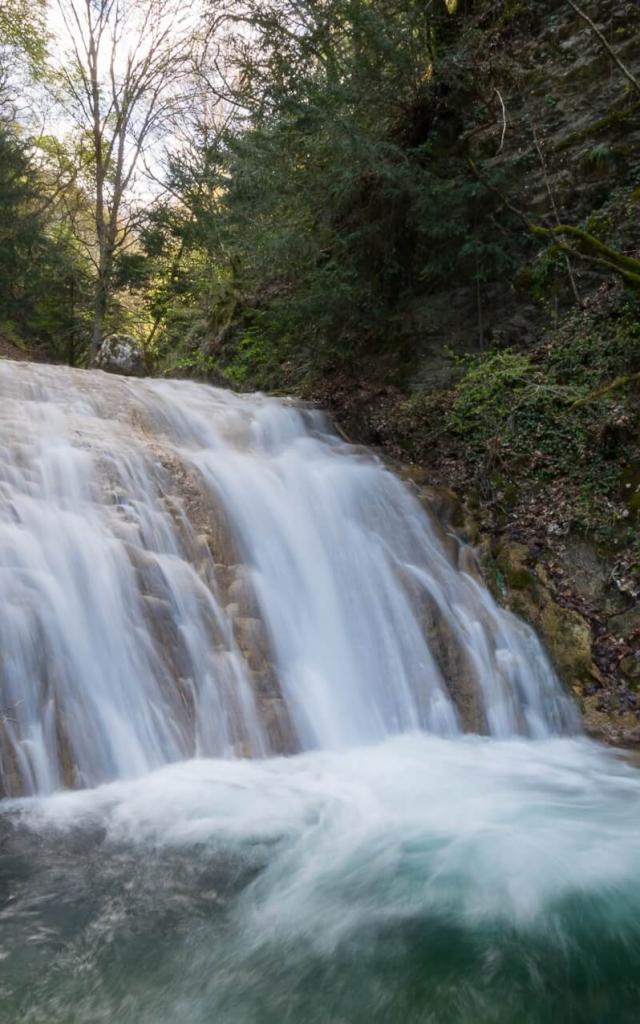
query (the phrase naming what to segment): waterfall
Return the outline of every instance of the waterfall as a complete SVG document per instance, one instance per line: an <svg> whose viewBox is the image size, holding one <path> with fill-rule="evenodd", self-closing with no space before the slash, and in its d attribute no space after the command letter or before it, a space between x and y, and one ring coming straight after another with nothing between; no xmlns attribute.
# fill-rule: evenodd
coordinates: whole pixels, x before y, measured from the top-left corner
<svg viewBox="0 0 640 1024"><path fill-rule="evenodd" d="M321 412L292 401L238 395L190 382L147 380L0 360L0 796L0 1024L23 1021L73 1024L256 1024L388 1024L447 1024L636 1021L640 984L640 784L636 767L580 735L577 717L532 629L496 605L474 571L472 554L411 488L369 452L344 443Z"/></svg>
<svg viewBox="0 0 640 1024"><path fill-rule="evenodd" d="M64 368L0 360L0 792L33 794L139 775L165 764L195 757L257 757L315 749L339 750L418 730L449 737L470 730L505 739L519 735L537 738L577 730L577 717L533 631L495 603L475 577L459 568L454 552L413 492L370 454L342 442L320 411L260 395L243 396L191 382L130 379Z"/></svg>

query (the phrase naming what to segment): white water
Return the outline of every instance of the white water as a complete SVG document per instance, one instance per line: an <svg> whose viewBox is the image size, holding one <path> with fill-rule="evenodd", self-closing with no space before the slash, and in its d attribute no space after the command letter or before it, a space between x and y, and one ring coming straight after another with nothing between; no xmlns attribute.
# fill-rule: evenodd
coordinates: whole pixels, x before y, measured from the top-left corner
<svg viewBox="0 0 640 1024"><path fill-rule="evenodd" d="M193 850L202 844L218 857L225 849L237 856L254 849L269 868L252 893L251 925L259 937L304 935L315 945L327 949L364 924L380 923L438 912L456 917L470 926L497 920L523 929L548 928L548 910L566 897L636 886L640 851L640 775L614 753L585 740L503 741L477 737L446 739L413 734L345 752L312 752L294 757L257 760L195 760L165 767L141 779L111 783L93 790L61 793L45 800L18 801L7 808L19 810L21 824L36 833L102 826L105 844ZM412 876L411 861L421 866L418 876Z"/></svg>
<svg viewBox="0 0 640 1024"><path fill-rule="evenodd" d="M31 793L137 775L191 756L265 755L280 749L345 748L418 729L450 737L463 729L456 686L431 651L434 628L446 627L448 649L456 651L484 729L495 737L544 737L577 728L575 714L532 631L495 604L476 580L456 567L421 505L405 486L373 458L342 443L320 413L261 396L242 397L194 383L126 380L102 374L0 361L0 759L5 790Z"/></svg>
<svg viewBox="0 0 640 1024"><path fill-rule="evenodd" d="M246 760L197 760L166 766L139 779L114 782L95 789L4 803L0 809L0 1021L4 1024L212 1024L513 1024L635 1024L640 993L640 780L637 770L585 739L503 740L475 737L438 738L413 733L345 752L310 752L287 758Z"/></svg>

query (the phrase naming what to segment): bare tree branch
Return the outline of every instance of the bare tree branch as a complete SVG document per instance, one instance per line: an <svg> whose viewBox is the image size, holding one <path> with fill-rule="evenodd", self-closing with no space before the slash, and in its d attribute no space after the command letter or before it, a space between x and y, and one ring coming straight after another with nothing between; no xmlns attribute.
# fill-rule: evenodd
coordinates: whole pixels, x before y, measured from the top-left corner
<svg viewBox="0 0 640 1024"><path fill-rule="evenodd" d="M191 49L193 45L196 3L192 0L112 0L56 0L68 40L71 60L62 75L76 123L92 139L91 171L97 263L91 360L95 357L102 339L103 325L111 297L111 279L115 255L129 238L131 217L123 217L125 199L135 183L138 165L179 100L180 91L192 66Z"/></svg>
<svg viewBox="0 0 640 1024"><path fill-rule="evenodd" d="M500 102L502 113L502 127L501 140L496 155L499 155L503 150L507 126L507 117L505 105L500 91L496 87L495 91Z"/></svg>

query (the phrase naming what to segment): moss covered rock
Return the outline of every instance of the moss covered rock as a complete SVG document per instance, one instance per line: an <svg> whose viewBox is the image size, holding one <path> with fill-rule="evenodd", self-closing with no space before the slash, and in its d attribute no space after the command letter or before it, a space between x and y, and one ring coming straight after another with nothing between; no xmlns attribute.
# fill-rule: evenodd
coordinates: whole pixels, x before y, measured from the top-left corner
<svg viewBox="0 0 640 1024"><path fill-rule="evenodd" d="M513 611L532 624L541 636L560 675L578 698L582 696L586 685L600 679L600 673L593 660L592 651L593 636L588 621L575 610L563 607L553 598L545 572L541 567L535 570L531 553L525 544L502 541L494 552L494 563L501 577L503 602Z"/></svg>

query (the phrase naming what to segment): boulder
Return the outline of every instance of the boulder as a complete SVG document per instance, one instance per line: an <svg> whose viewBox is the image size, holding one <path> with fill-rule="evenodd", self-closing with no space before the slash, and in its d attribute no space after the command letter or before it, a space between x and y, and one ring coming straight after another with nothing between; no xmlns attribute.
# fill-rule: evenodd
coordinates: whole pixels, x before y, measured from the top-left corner
<svg viewBox="0 0 640 1024"><path fill-rule="evenodd" d="M130 335L124 334L113 334L105 337L96 356L95 364L96 368L119 375L140 377L145 375L145 355L141 342Z"/></svg>

